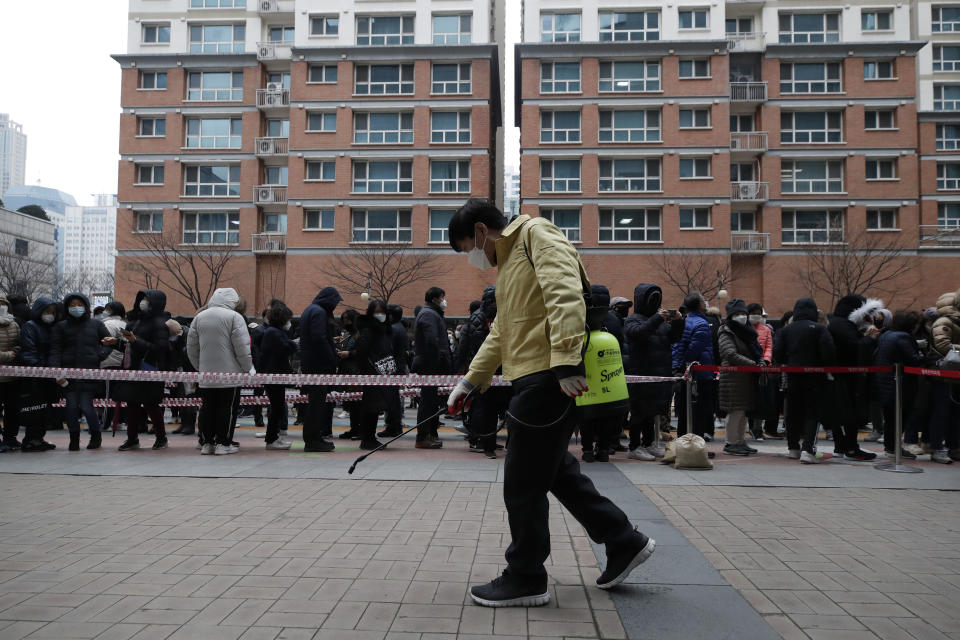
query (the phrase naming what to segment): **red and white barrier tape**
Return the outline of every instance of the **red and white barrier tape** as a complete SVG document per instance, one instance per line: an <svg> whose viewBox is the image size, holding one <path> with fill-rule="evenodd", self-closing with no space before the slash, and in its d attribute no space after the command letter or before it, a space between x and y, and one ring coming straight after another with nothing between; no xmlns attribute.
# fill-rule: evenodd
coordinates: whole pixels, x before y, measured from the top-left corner
<svg viewBox="0 0 960 640"><path fill-rule="evenodd" d="M696 371L731 372L774 373L831 373L852 374L875 373L891 373L894 369L889 366L845 367L814 367L792 366L742 366L710 365L695 365L691 368Z"/></svg>
<svg viewBox="0 0 960 640"><path fill-rule="evenodd" d="M924 368L904 367L904 372L908 374L933 377L947 378L960 379L960 371Z"/></svg>

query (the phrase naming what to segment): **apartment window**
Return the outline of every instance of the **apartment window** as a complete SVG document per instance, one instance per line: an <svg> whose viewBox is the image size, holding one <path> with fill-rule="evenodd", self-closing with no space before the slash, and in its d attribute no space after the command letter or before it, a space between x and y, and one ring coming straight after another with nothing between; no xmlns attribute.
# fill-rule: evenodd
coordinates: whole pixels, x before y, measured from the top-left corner
<svg viewBox="0 0 960 640"><path fill-rule="evenodd" d="M579 209L573 208L571 209L540 209L539 213L540 217L550 221L561 230L570 242L579 243L581 240L581 234L580 225L581 213Z"/></svg>
<svg viewBox="0 0 960 640"><path fill-rule="evenodd" d="M895 110L865 110L865 129L870 130L891 130L896 128Z"/></svg>
<svg viewBox="0 0 960 640"><path fill-rule="evenodd" d="M319 15L310 17L310 36L337 36L339 33L339 18L333 15L325 16Z"/></svg>
<svg viewBox="0 0 960 640"><path fill-rule="evenodd" d="M881 80L894 79L894 64L892 60L877 60L873 61L864 61L864 80Z"/></svg>
<svg viewBox="0 0 960 640"><path fill-rule="evenodd" d="M337 116L336 112L308 112L306 132L335 132L336 128Z"/></svg>
<svg viewBox="0 0 960 640"><path fill-rule="evenodd" d="M471 143L471 111L431 111L431 143Z"/></svg>
<svg viewBox="0 0 960 640"><path fill-rule="evenodd" d="M470 193L470 160L440 161L433 160L430 164L430 193Z"/></svg>
<svg viewBox="0 0 960 640"><path fill-rule="evenodd" d="M145 137L165 137L165 115L158 117L138 117L138 136Z"/></svg>
<svg viewBox="0 0 960 640"><path fill-rule="evenodd" d="M938 218L937 222L939 229L956 229L960 228L960 204L950 204L940 203L938 206Z"/></svg>
<svg viewBox="0 0 960 640"><path fill-rule="evenodd" d="M649 110L600 110L599 115L599 125L598 138L600 142L660 142L661 136L660 111L655 109Z"/></svg>
<svg viewBox="0 0 960 640"><path fill-rule="evenodd" d="M887 209L867 209L866 214L866 229L872 231L882 231L897 230L897 209L893 208Z"/></svg>
<svg viewBox="0 0 960 640"><path fill-rule="evenodd" d="M321 161L308 161L306 164L306 181L335 181L336 173L336 164L334 160L323 160Z"/></svg>
<svg viewBox="0 0 960 640"><path fill-rule="evenodd" d="M688 59L679 61L679 78L710 78L710 64L709 59L703 59Z"/></svg>
<svg viewBox="0 0 960 640"><path fill-rule="evenodd" d="M540 93L577 93L581 91L580 70L580 62L561 63L557 62L541 62Z"/></svg>
<svg viewBox="0 0 960 640"><path fill-rule="evenodd" d="M781 111L781 143L792 144L836 143L842 142L842 113L838 111L827 112L821 111L810 112L804 111L797 112Z"/></svg>
<svg viewBox="0 0 960 640"><path fill-rule="evenodd" d="M678 19L679 29L683 30L694 29L707 29L709 25L709 9L705 8L697 8L695 9L682 9L678 11Z"/></svg>
<svg viewBox="0 0 960 640"><path fill-rule="evenodd" d="M661 238L661 213L659 209L655 208L623 209L605 209L599 209L599 231L598 238L600 242L659 242Z"/></svg>
<svg viewBox="0 0 960 640"><path fill-rule="evenodd" d="M204 101L241 101L243 97L243 72L188 72L188 79L187 100Z"/></svg>
<svg viewBox="0 0 960 640"><path fill-rule="evenodd" d="M708 156L704 158L680 158L679 163L679 179L704 179L711 178L711 160Z"/></svg>
<svg viewBox="0 0 960 640"><path fill-rule="evenodd" d="M840 42L839 22L840 13L793 13L781 12L779 16L779 43L815 43Z"/></svg>
<svg viewBox="0 0 960 640"><path fill-rule="evenodd" d="M306 209L304 212L304 231L333 231L334 227L335 213L334 209Z"/></svg>
<svg viewBox="0 0 960 640"><path fill-rule="evenodd" d="M599 66L599 92L643 92L660 90L660 61L600 61Z"/></svg>
<svg viewBox="0 0 960 640"><path fill-rule="evenodd" d="M843 174L842 161L815 161L783 160L781 168L781 184L783 193L843 193Z"/></svg>
<svg viewBox="0 0 960 640"><path fill-rule="evenodd" d="M865 162L865 179L869 181L897 180L897 160L892 158L886 159L872 159L868 158Z"/></svg>
<svg viewBox="0 0 960 640"><path fill-rule="evenodd" d="M147 44L170 44L170 38L171 28L169 23L156 23L152 24L142 24L142 43Z"/></svg>
<svg viewBox="0 0 960 640"><path fill-rule="evenodd" d="M730 165L731 183L742 182L754 182L756 173L754 164L750 163L734 163Z"/></svg>
<svg viewBox="0 0 960 640"><path fill-rule="evenodd" d="M142 71L140 74L140 84L139 88L143 90L162 90L167 88L167 72L147 71Z"/></svg>
<svg viewBox="0 0 960 640"><path fill-rule="evenodd" d="M960 46L933 46L933 71L937 72L941 71L945 72L960 71Z"/></svg>
<svg viewBox="0 0 960 640"><path fill-rule="evenodd" d="M353 192L360 193L412 193L412 161L358 161L353 162Z"/></svg>
<svg viewBox="0 0 960 640"><path fill-rule="evenodd" d="M892 11L884 10L861 10L861 27L863 32L874 31L886 31L891 30L892 20Z"/></svg>
<svg viewBox="0 0 960 640"><path fill-rule="evenodd" d="M242 122L241 118L186 118L186 148L214 148L241 149L241 136Z"/></svg>
<svg viewBox="0 0 960 640"><path fill-rule="evenodd" d="M247 0L191 0L191 8L242 8L247 6Z"/></svg>
<svg viewBox="0 0 960 640"><path fill-rule="evenodd" d="M540 159L540 192L580 192L581 188L580 173L580 159L566 160L558 160Z"/></svg>
<svg viewBox="0 0 960 640"><path fill-rule="evenodd" d="M818 244L839 243L843 242L844 232L843 210L787 210L782 212L781 218L782 228L782 244Z"/></svg>
<svg viewBox="0 0 960 640"><path fill-rule="evenodd" d="M753 32L753 19L750 17L740 17L736 18L727 18L725 21L725 30L726 34L731 35L749 34Z"/></svg>
<svg viewBox="0 0 960 640"><path fill-rule="evenodd" d="M744 114L742 115L734 115L730 116L730 130L732 133L737 132L754 132L754 118L752 114Z"/></svg>
<svg viewBox="0 0 960 640"><path fill-rule="evenodd" d="M354 112L354 144L400 144L413 142L413 112Z"/></svg>
<svg viewBox="0 0 960 640"><path fill-rule="evenodd" d="M352 241L362 243L408 243L412 241L411 211L403 209L353 209L352 214Z"/></svg>
<svg viewBox="0 0 960 640"><path fill-rule="evenodd" d="M140 212L135 214L135 220L134 233L161 233L163 229L163 217L162 212Z"/></svg>
<svg viewBox="0 0 960 640"><path fill-rule="evenodd" d="M228 24L214 25L208 24L198 25L194 24L189 27L189 53L243 53L245 49L245 24Z"/></svg>
<svg viewBox="0 0 960 640"><path fill-rule="evenodd" d="M564 13L546 12L541 14L541 42L579 42L580 38L580 13Z"/></svg>
<svg viewBox="0 0 960 640"><path fill-rule="evenodd" d="M268 28L268 42L281 42L292 43L295 38L295 28L292 26L272 26Z"/></svg>
<svg viewBox="0 0 960 640"><path fill-rule="evenodd" d="M471 14L458 14L454 15L433 15L433 44L468 44L471 42L472 18Z"/></svg>
<svg viewBox="0 0 960 640"><path fill-rule="evenodd" d="M271 119L266 121L266 137L285 138L289 137L289 120L285 119Z"/></svg>
<svg viewBox="0 0 960 640"><path fill-rule="evenodd" d="M456 210L454 209L431 209L429 213L429 243L447 243L449 238L448 233L449 224Z"/></svg>
<svg viewBox="0 0 960 640"><path fill-rule="evenodd" d="M213 197L235 197L240 195L241 169L240 165L187 165L184 169L185 180L184 185L184 196Z"/></svg>
<svg viewBox="0 0 960 640"><path fill-rule="evenodd" d="M599 178L598 191L603 192L657 192L661 190L660 169L660 159L639 159L620 158L616 159L599 159Z"/></svg>
<svg viewBox="0 0 960 640"><path fill-rule="evenodd" d="M308 83L336 83L338 80L338 69L337 65L310 65L308 75Z"/></svg>
<svg viewBox="0 0 960 640"><path fill-rule="evenodd" d="M954 125L938 124L936 127L936 150L955 150L960 149L960 125Z"/></svg>
<svg viewBox="0 0 960 640"><path fill-rule="evenodd" d="M932 8L932 30L934 33L943 32L953 32L960 31L960 6L942 6Z"/></svg>
<svg viewBox="0 0 960 640"><path fill-rule="evenodd" d="M836 62L796 63L781 62L780 69L780 93L837 93L842 92L840 63Z"/></svg>
<svg viewBox="0 0 960 640"><path fill-rule="evenodd" d="M471 63L449 64L443 64L433 63L432 68L432 77L431 90L433 94L469 94L471 90Z"/></svg>
<svg viewBox="0 0 960 640"><path fill-rule="evenodd" d="M541 117L540 136L540 143L577 143L581 142L580 123L580 111L555 111L543 110L539 113Z"/></svg>
<svg viewBox="0 0 960 640"><path fill-rule="evenodd" d="M937 164L937 190L960 190L960 163L948 162L942 162Z"/></svg>
<svg viewBox="0 0 960 640"><path fill-rule="evenodd" d="M162 185L164 182L164 166L161 164L136 164L136 184L147 185Z"/></svg>
<svg viewBox="0 0 960 640"><path fill-rule="evenodd" d="M960 85L944 85L934 84L934 111L956 111L960 110Z"/></svg>
<svg viewBox="0 0 960 640"><path fill-rule="evenodd" d="M601 11L599 15L599 31L600 41L632 41L659 40L660 16L659 11L633 11L625 12Z"/></svg>
<svg viewBox="0 0 960 640"><path fill-rule="evenodd" d="M707 230L711 229L711 214L710 207L683 207L679 209L679 228L683 230Z"/></svg>
<svg viewBox="0 0 960 640"><path fill-rule="evenodd" d="M360 95L389 95L410 94L414 93L414 66L410 63L400 65L357 65L355 73L355 88L354 93Z"/></svg>
<svg viewBox="0 0 960 640"><path fill-rule="evenodd" d="M357 27L356 44L377 46L390 45L413 44L414 40L414 16L410 15L404 16L392 16L380 15L378 16L363 16L357 17Z"/></svg>
<svg viewBox="0 0 960 640"><path fill-rule="evenodd" d="M710 107L705 108L683 108L679 109L679 128L710 128Z"/></svg>
<svg viewBox="0 0 960 640"><path fill-rule="evenodd" d="M731 232L756 232L756 214L752 211L731 211Z"/></svg>
<svg viewBox="0 0 960 640"><path fill-rule="evenodd" d="M284 186L288 185L288 177L289 175L287 166L269 166L264 168L264 184L271 186Z"/></svg>
<svg viewBox="0 0 960 640"><path fill-rule="evenodd" d="M183 244L238 244L239 234L239 213L183 213Z"/></svg>
<svg viewBox="0 0 960 640"><path fill-rule="evenodd" d="M289 72L270 72L267 76L267 84L279 85L283 89L289 90L291 86L291 77Z"/></svg>

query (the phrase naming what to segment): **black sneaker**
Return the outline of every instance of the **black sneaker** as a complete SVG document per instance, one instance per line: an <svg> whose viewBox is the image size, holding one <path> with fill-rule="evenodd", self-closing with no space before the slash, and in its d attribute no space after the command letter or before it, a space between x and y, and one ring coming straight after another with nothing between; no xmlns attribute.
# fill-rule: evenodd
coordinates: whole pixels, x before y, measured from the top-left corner
<svg viewBox="0 0 960 640"><path fill-rule="evenodd" d="M749 453L758 453L758 450L744 443L741 446Z"/></svg>
<svg viewBox="0 0 960 640"><path fill-rule="evenodd" d="M20 450L22 445L15 437L10 439L4 439L3 442L10 450Z"/></svg>
<svg viewBox="0 0 960 640"><path fill-rule="evenodd" d="M381 442L375 439L369 440L363 440L358 447L362 450L373 450L381 446Z"/></svg>
<svg viewBox="0 0 960 640"><path fill-rule="evenodd" d="M609 462L609 454L607 450L602 450L598 449L594 455L596 462Z"/></svg>
<svg viewBox="0 0 960 640"><path fill-rule="evenodd" d="M613 550L608 548L606 568L596 582L599 589L609 589L623 582L635 568L647 560L655 550L655 540L635 530L633 540L628 544L619 549Z"/></svg>
<svg viewBox="0 0 960 640"><path fill-rule="evenodd" d="M117 449L120 451L126 451L130 450L139 449L139 440L127 440Z"/></svg>
<svg viewBox="0 0 960 640"><path fill-rule="evenodd" d="M25 440L22 444L21 449L22 452L43 452L48 450L44 445L42 441L29 441Z"/></svg>
<svg viewBox="0 0 960 640"><path fill-rule="evenodd" d="M473 600L478 605L490 607L525 607L542 606L549 603L550 597L546 584L546 578L542 579L539 584L524 584L506 575L501 575L485 585L471 587L470 593Z"/></svg>
<svg viewBox="0 0 960 640"><path fill-rule="evenodd" d="M306 443L304 447L304 452L331 452L335 450L335 445L331 442L324 440L320 440L315 442Z"/></svg>
<svg viewBox="0 0 960 640"><path fill-rule="evenodd" d="M745 456L749 455L750 452L742 445L734 444L726 444L722 450L723 453L728 455Z"/></svg>
<svg viewBox="0 0 960 640"><path fill-rule="evenodd" d="M402 433L402 431L398 429L393 429L387 428L377 433L377 436L383 438L390 438L400 436Z"/></svg>
<svg viewBox="0 0 960 640"><path fill-rule="evenodd" d="M586 463L592 463L596 461L593 451L583 451L582 456L582 461Z"/></svg>
<svg viewBox="0 0 960 640"><path fill-rule="evenodd" d="M628 451L628 448L622 444L618 442L617 444L612 447L613 452L624 452Z"/></svg>
<svg viewBox="0 0 960 640"><path fill-rule="evenodd" d="M349 430L339 434L338 438L348 440L359 439L359 436L356 435L354 431Z"/></svg>
<svg viewBox="0 0 960 640"><path fill-rule="evenodd" d="M489 459L495 459L497 458L495 450L489 450L484 452L485 456Z"/></svg>
<svg viewBox="0 0 960 640"><path fill-rule="evenodd" d="M877 457L876 453L866 451L859 449L846 454L845 458L850 460L863 461L868 461L873 460Z"/></svg>
<svg viewBox="0 0 960 640"><path fill-rule="evenodd" d="M169 445L166 437L157 438L152 446L153 450L165 449Z"/></svg>

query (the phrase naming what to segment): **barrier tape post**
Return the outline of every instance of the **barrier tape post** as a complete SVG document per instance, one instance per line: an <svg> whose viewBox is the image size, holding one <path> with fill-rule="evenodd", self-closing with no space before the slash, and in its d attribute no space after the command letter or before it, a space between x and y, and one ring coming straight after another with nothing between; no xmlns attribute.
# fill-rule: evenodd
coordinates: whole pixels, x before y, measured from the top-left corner
<svg viewBox="0 0 960 640"><path fill-rule="evenodd" d="M902 464L902 377L903 374L902 364L894 364L895 398L895 459L893 463L881 463L874 466L877 470L902 473L922 473L923 469Z"/></svg>
<svg viewBox="0 0 960 640"><path fill-rule="evenodd" d="M693 434L694 430L693 426L694 422L693 417L693 402L692 397L693 393L694 379L693 368L696 363L692 363L688 367L686 373L686 378L685 382L686 388L685 400L686 416L686 433Z"/></svg>

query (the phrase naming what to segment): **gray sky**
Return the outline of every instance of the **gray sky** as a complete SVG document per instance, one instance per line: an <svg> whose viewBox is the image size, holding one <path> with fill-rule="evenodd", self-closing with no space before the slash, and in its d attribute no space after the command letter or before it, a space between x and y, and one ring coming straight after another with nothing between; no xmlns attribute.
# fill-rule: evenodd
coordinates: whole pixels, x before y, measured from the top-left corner
<svg viewBox="0 0 960 640"><path fill-rule="evenodd" d="M71 194L82 204L92 204L94 193L117 193L118 133L120 106L120 67L109 55L126 51L126 32L127 0L36 0L32 2L0 0L3 4L0 36L0 112L9 113L12 120L23 125L28 138L26 182L56 188ZM506 25L507 51L505 88L506 166L519 166L519 132L513 126L512 43L519 39L520 4L508 0Z"/></svg>

